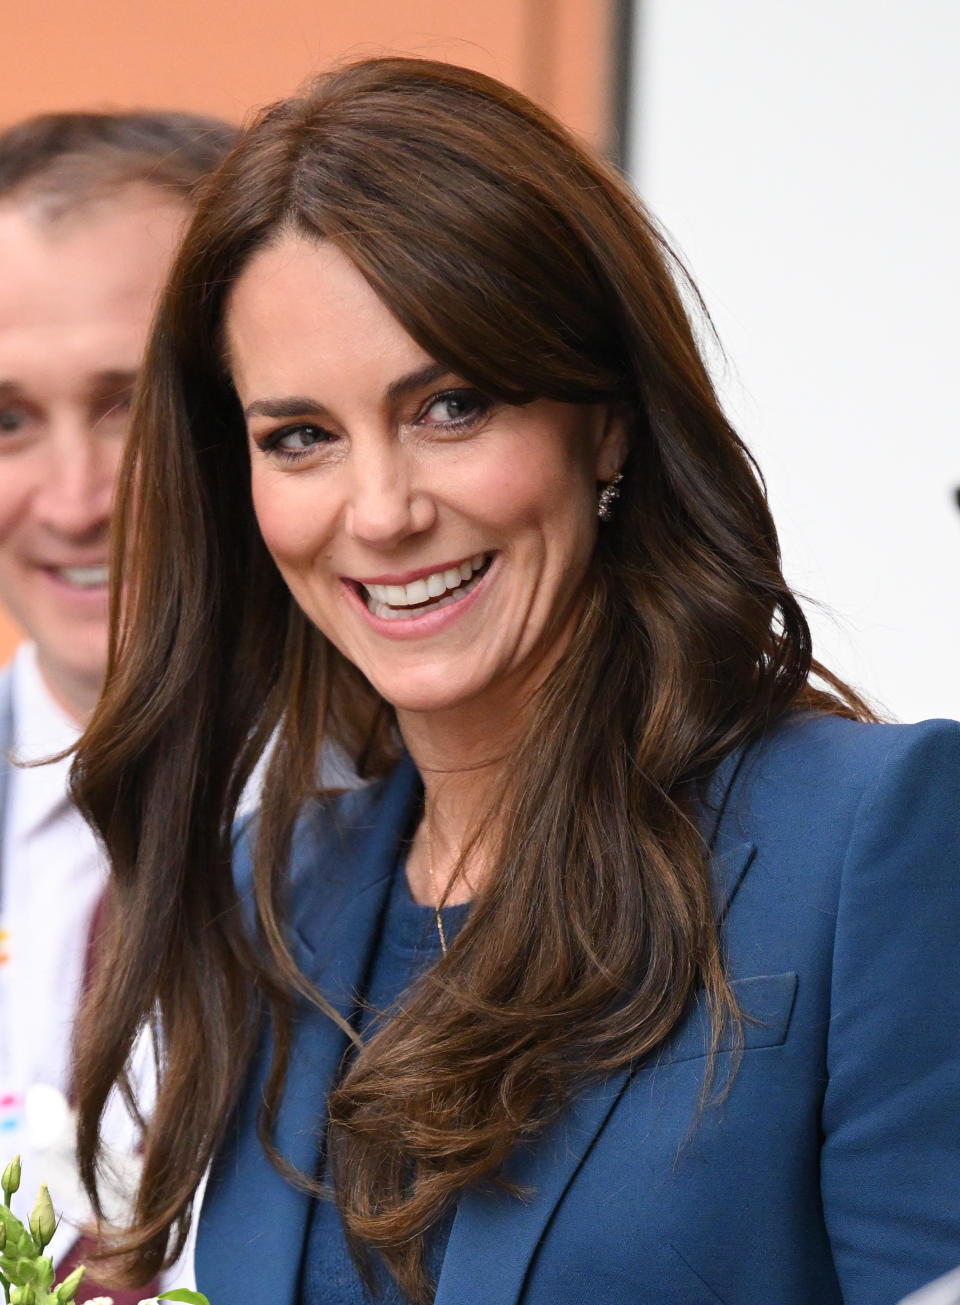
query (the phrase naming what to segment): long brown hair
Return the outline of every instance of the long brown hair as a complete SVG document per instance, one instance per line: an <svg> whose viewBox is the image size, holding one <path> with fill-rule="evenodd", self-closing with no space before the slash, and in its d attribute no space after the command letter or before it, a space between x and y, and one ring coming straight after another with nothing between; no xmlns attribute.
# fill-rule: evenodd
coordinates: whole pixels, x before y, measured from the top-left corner
<svg viewBox="0 0 960 1305"><path fill-rule="evenodd" d="M827 677L844 702L812 687L809 627L781 574L776 535L756 468L719 406L684 306L684 272L624 181L523 96L475 72L423 60L379 59L344 67L262 114L221 169L187 236L156 321L126 464L114 574L127 577L122 620L118 600L106 693L76 758L75 791L111 854L115 944L86 1011L78 1052L81 1157L86 1181L94 1186L99 1116L144 1024L158 1029L164 1072L147 1139L135 1224L123 1245L142 1277L162 1261L171 1222L182 1232L193 1190L218 1143L253 1052L259 1013L271 1021L275 1059L264 1108L267 1128L282 1091L294 996L306 988L286 948L282 901L292 822L313 789L322 740L338 741L364 775L384 774L398 754L391 710L297 609L264 548L252 512L243 420L223 355L224 299L252 253L287 229L338 243L411 336L434 358L498 400L619 404L630 420L630 449L617 515L600 533L581 622L507 762L490 847L494 869L454 947L357 1057L330 1096L330 1144L339 1207L358 1255L379 1252L411 1300L428 1300L422 1237L468 1182L493 1176L518 1139L534 1134L584 1078L641 1057L668 1036L695 990L706 989L718 1024L733 1011L710 904L704 841L696 821L698 785L722 759L797 705L861 713L856 697ZM269 737L274 737L255 855L256 933L246 928L231 877L231 825L242 788Z"/></svg>

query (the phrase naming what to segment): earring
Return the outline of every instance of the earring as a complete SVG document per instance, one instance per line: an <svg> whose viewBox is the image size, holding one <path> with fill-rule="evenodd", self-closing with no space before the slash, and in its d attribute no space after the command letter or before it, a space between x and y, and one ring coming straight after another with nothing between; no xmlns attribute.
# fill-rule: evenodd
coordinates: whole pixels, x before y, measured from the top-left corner
<svg viewBox="0 0 960 1305"><path fill-rule="evenodd" d="M620 495L620 487L623 477L622 472L617 472L610 481L603 486L598 499L597 512L598 518L604 522L609 522L613 517L615 505Z"/></svg>

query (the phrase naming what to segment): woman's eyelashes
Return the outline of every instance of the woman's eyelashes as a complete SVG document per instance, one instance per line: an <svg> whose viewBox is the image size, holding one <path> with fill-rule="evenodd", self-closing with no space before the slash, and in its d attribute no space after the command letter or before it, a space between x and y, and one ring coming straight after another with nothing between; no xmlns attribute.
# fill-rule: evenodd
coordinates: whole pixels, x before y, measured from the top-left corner
<svg viewBox="0 0 960 1305"><path fill-rule="evenodd" d="M414 425L431 426L455 432L471 428L489 414L493 400L474 388L459 387L446 390L431 397L421 409L420 414L415 420Z"/></svg>
<svg viewBox="0 0 960 1305"><path fill-rule="evenodd" d="M334 437L321 427L305 423L294 426L286 426L271 432L265 437L258 440L260 450L267 454L272 454L288 461L295 461L308 455L319 445L330 442Z"/></svg>
<svg viewBox="0 0 960 1305"><path fill-rule="evenodd" d="M489 415L495 401L474 388L457 387L432 395L416 412L412 419L402 424L439 433L459 434L471 431ZM292 463L307 456L322 446L337 443L338 436L322 427L305 422L294 425L286 425L255 439L261 451Z"/></svg>

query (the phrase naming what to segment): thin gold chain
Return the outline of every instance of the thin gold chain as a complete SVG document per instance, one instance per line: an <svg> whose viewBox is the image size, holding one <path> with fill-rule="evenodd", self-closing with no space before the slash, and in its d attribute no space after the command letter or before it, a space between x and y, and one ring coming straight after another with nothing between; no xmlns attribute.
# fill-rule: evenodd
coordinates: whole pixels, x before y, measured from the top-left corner
<svg viewBox="0 0 960 1305"><path fill-rule="evenodd" d="M425 797L424 804L424 815L423 819L427 851L428 866L433 895L436 921L442 953L446 957L448 949L445 936L434 864L430 811Z"/></svg>

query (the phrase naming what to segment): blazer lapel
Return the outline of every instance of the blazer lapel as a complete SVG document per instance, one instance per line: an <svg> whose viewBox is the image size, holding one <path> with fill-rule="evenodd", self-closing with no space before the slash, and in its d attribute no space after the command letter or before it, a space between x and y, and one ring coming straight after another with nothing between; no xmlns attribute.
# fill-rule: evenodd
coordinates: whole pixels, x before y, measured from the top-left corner
<svg viewBox="0 0 960 1305"><path fill-rule="evenodd" d="M492 1185L467 1189L461 1198L447 1247L437 1290L436 1305L517 1305L530 1263L555 1208L588 1156L589 1151L635 1070L628 1066L580 1093L542 1137L517 1149L504 1167L504 1178L528 1190L527 1200L521 1200ZM709 788L714 801L704 804L704 834L711 848L710 875L718 921L722 923L755 855L755 845L739 837L736 822L726 815L739 769L739 754L719 768Z"/></svg>
<svg viewBox="0 0 960 1305"><path fill-rule="evenodd" d="M752 748L738 750L724 759L709 781L701 806L700 829L710 851L710 879L717 925L722 928L735 896L755 856L756 847L753 841L744 838L737 810L741 787L748 769Z"/></svg>
<svg viewBox="0 0 960 1305"><path fill-rule="evenodd" d="M518 1148L505 1165L504 1177L530 1194L522 1201L493 1186L476 1186L464 1192L452 1227L436 1295L436 1305L516 1305L532 1257L553 1213L631 1078L630 1066L581 1092L541 1138ZM294 855L294 879L309 881L295 895L303 971L347 1019L353 1013L355 992L363 983L384 906L398 846L420 787L413 765L406 760L365 805L371 814L366 819L360 790L360 814L340 821L342 836L333 843L329 819L320 833L308 831ZM197 1262L197 1284L216 1300L268 1300L274 1305L296 1305L310 1198L275 1173L256 1138L255 1119L270 1049L261 1056L261 1068L218 1157L201 1214ZM325 1120L325 1097L348 1045L348 1038L325 1016L312 1010L298 1023L287 1086L276 1127L276 1140L285 1159L304 1172L315 1172ZM754 844L742 840L726 809L739 767L725 763L710 788L719 801L705 804L704 834L713 849L710 866L718 917L722 922L754 856ZM237 1258L236 1227L246 1227L245 1252Z"/></svg>
<svg viewBox="0 0 960 1305"><path fill-rule="evenodd" d="M355 792L343 800L343 817L334 825L328 814L307 819L298 831L292 863L294 917L299 923L294 946L301 971L348 1022L366 974L410 807L420 790L414 766L403 761L382 786ZM215 1301L238 1300L295 1305L311 1198L278 1173L265 1154L257 1136L256 1120L270 1058L268 1038L211 1172L199 1224L196 1264L197 1285ZM284 1161L310 1176L317 1171L326 1119L325 1098L351 1040L327 1015L311 1007L296 1022L288 1077L273 1136Z"/></svg>
<svg viewBox="0 0 960 1305"><path fill-rule="evenodd" d="M578 1096L542 1137L515 1150L504 1167L504 1178L529 1190L529 1199L519 1199L492 1185L471 1187L464 1192L450 1233L436 1295L436 1305L514 1305L520 1296L529 1263L554 1210L587 1155L591 1145L623 1091L630 1076L629 1068L589 1087Z"/></svg>

